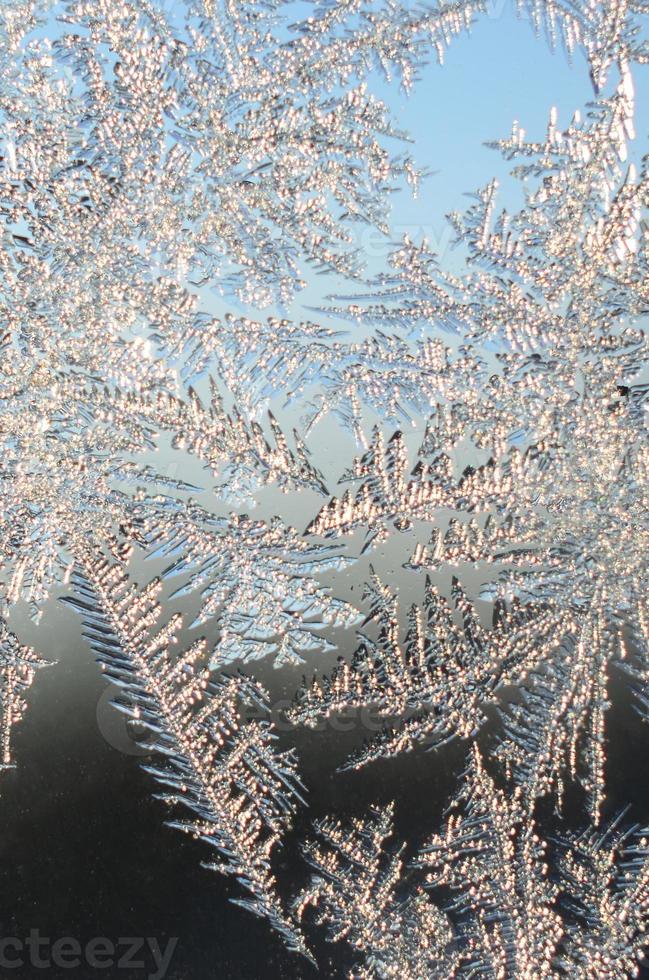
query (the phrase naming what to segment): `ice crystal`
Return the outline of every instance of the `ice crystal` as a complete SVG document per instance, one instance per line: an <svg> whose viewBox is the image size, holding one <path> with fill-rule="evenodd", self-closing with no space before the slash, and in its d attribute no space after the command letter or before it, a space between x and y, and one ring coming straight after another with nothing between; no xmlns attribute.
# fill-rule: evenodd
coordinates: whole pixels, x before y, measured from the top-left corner
<svg viewBox="0 0 649 980"><path fill-rule="evenodd" d="M163 580L191 569L190 579L173 594L172 599L201 589L201 610L191 626L201 625L216 616L220 635L214 663L221 665L233 660L247 661L273 655L276 666L302 662L305 654L334 647L320 633L325 626L349 626L360 618L353 606L332 596L330 590L318 584L313 574L343 567L348 560L334 549L309 543L277 518L270 525L233 514L229 519L211 516L199 507L180 507L167 504L165 513L162 506L145 508L144 533L149 543L157 545L150 556L173 556L175 561L162 572Z"/></svg>
<svg viewBox="0 0 649 980"><path fill-rule="evenodd" d="M393 805L379 809L345 827L339 821L323 820L315 826L322 841L307 846L307 856L316 873L296 902L300 917L313 905L317 923L328 927L332 941L346 941L363 961L349 972L350 978L418 977L461 978L479 977L509 980L534 977L621 980L638 972L637 963L647 946L649 852L644 830L611 827L604 833L592 830L557 841L551 849L541 836L519 791L502 791L486 770L478 751L472 750L463 789L452 801L444 828L425 843L409 870L404 865L403 847L391 851L385 843L392 833ZM415 867L426 873L423 882L412 879Z"/></svg>
<svg viewBox="0 0 649 980"><path fill-rule="evenodd" d="M534 977L624 978L637 973L637 961L646 949L649 856L645 832L632 827L620 830L613 826L603 832L592 829L563 839L551 858L518 788L506 791L499 788L487 771L477 749L472 750L464 788L454 800L444 829L425 844L416 863L427 872L427 887L451 889L453 897L446 910L458 930L466 974L488 977Z"/></svg>
<svg viewBox="0 0 649 980"><path fill-rule="evenodd" d="M560 39L570 53L579 45L585 50L590 62L593 81L598 88L605 84L608 70L620 60L646 62L649 57L649 50L646 40L638 36L637 14L649 12L644 0L613 0L609 3L600 3L589 0L575 3L562 0L516 0L519 11L529 14L536 31L544 30L554 47Z"/></svg>
<svg viewBox="0 0 649 980"><path fill-rule="evenodd" d="M647 832L636 828L621 828L614 826L605 833L590 830L569 840L561 864L561 880L565 885L576 920L570 931L570 940L562 967L567 974L590 980L601 977L605 980L622 980L626 977L638 975L638 961L646 955L647 916L649 909L649 854Z"/></svg>
<svg viewBox="0 0 649 980"><path fill-rule="evenodd" d="M22 0L0 6L0 438L0 657L3 765L10 764L10 736L40 659L4 626L12 606L26 599L37 618L56 586L80 614L97 657L123 693L117 707L142 727L162 762L149 767L170 803L183 803L194 815L183 828L213 845L250 896L240 902L269 921L292 949L308 953L298 921L308 908L358 955L357 977L622 977L631 974L642 949L648 909L646 839L614 830L566 837L556 864L536 834L533 809L545 794L562 802L568 782L582 782L594 826L602 814L606 785L606 724L612 669L623 669L645 717L649 700L649 445L647 439L648 161L635 155L635 70L649 60L644 0L517 0L516 9L555 47L585 54L595 90L594 101L565 125L552 109L545 138L530 141L519 121L494 147L511 165L522 204L499 212L499 184L488 180L463 214L449 215L460 259L453 273L425 242L405 236L382 269L366 273L358 229L370 227L389 240L391 192L422 177L413 157L394 149L406 137L374 89L377 72L410 90L431 53L442 63L448 45L491 7L483 1L311 0L306 15L277 0L151 2L147 0ZM251 706L268 711L268 696L256 678L222 673L227 664L271 658L277 667L330 651L360 615L330 580L364 552L404 544L401 574L422 591L407 613L394 585L371 572L363 596L370 610L353 657L302 688L289 715L307 726L346 709L375 706L386 729L347 762L348 767L483 734L487 715L508 791L498 788L474 749L445 827L423 850L415 870L384 849L393 813L376 810L351 825L319 821L324 844L307 849L318 875L289 911L270 867L300 796L296 759L275 747L271 722L247 717ZM315 446L323 419L350 430L360 447L338 468L345 490L333 498ZM214 635L172 655L182 625L178 614L163 615L155 596L176 575L180 583L169 600L197 606L191 627L208 626ZM338 296L316 300L314 323L291 307L316 271ZM164 558L162 578L140 588L128 584L129 561ZM200 475L180 479L162 460L166 453ZM476 594L493 602L490 627L476 613ZM425 868L432 897L410 881ZM244 513L261 501L259 520Z"/></svg>
<svg viewBox="0 0 649 980"><path fill-rule="evenodd" d="M183 370L193 376L215 361L239 403L253 409L280 391L287 404L294 404L301 409L307 431L329 414L352 431L360 443L365 442L364 421L368 409L387 421L403 424L428 413L439 397L444 369L452 350L438 338L427 338L417 341L380 331L362 341L350 342L343 333L312 323L297 323L284 319L271 318L264 322L229 317L222 323L213 321L195 334ZM336 311L341 316L350 312L342 308Z"/></svg>
<svg viewBox="0 0 649 980"><path fill-rule="evenodd" d="M341 482L362 481L355 494L348 489L342 497L333 499L323 507L308 529L309 533L328 536L347 534L359 528L365 528L371 537L367 543L384 540L389 536L391 527L400 530L410 528L414 520L433 520L437 511L445 506L449 506L453 500L448 491L454 486L452 460L445 454L440 454L435 460L434 473L427 464L418 465L411 473L407 452L402 433L397 431L386 444L382 430L375 428L370 447L341 478Z"/></svg>
<svg viewBox="0 0 649 980"><path fill-rule="evenodd" d="M36 671L47 663L34 650L19 642L18 638L7 628L6 624L0 621L0 708L1 768L12 766L11 738L14 725L19 722L24 713L26 706L24 696L31 686L36 675Z"/></svg>
<svg viewBox="0 0 649 980"><path fill-rule="evenodd" d="M626 161L633 130L634 92L628 64L620 54L619 80L613 92L594 101L585 120L576 117L563 133L553 112L545 142L529 143L518 125L510 139L497 144L509 159L520 161L513 174L526 182L525 204L518 214L496 213L496 184L488 184L464 216L451 216L459 240L476 270L459 279L442 272L427 251L408 242L393 256L394 275L383 279L380 303L353 310L376 324L407 323L412 330L433 319L461 333L464 343L439 371L445 401L436 408L413 468L400 432L387 443L378 430L369 449L342 478L360 480L359 488L327 503L309 529L331 536L366 528L368 546L422 522L433 526L430 544L415 547L410 566L442 567L459 557L449 529L444 532L448 509L455 512L453 528L473 526L470 558L492 581L482 592L556 610L556 631L548 643L531 631L527 641L538 649L539 663L528 679L528 693L508 721L503 755L516 765L531 792L562 791L562 772L580 773L596 818L603 800L605 724L610 667L617 663L646 685L647 655L646 564L648 526L646 392L646 336L641 319L646 309L647 251L641 216L646 205L647 164L638 171ZM466 389L465 380L472 369L478 383ZM474 463L466 466L468 447L472 447Z"/></svg>
<svg viewBox="0 0 649 980"><path fill-rule="evenodd" d="M392 835L393 806L371 812L365 820L356 820L346 829L339 821L323 820L315 826L322 843L312 843L306 847L306 857L316 872L309 887L296 898L296 915L302 919L311 905L316 909L316 923L328 926L331 942L344 940L365 959L365 963L349 975L362 980L377 978L414 980L423 976L441 979L453 976L459 959L454 933L447 916L430 902L422 888L403 899L400 895L404 862L401 850L390 855L384 846L385 840Z"/></svg>
<svg viewBox="0 0 649 980"><path fill-rule="evenodd" d="M389 157L383 141L393 130L385 107L368 93L359 79L377 64L409 79L422 55L417 38L434 43L440 55L453 35L468 25L475 7L466 0L428 11L390 4L380 14L359 3L319 12L284 38L272 6L223 7L215 21L210 5L187 3L175 16L146 2L52 5L45 0L2 11L3 142L0 195L4 235L2 307L7 349L3 359L3 428L12 456L5 457L8 560L16 568L7 601L25 596L39 604L70 562L65 540L79 520L101 540L109 527L128 525L128 500L114 487L114 477L145 483L156 474L123 458L147 452L167 419L179 443L221 470L231 497L246 494L260 482L325 488L298 435L293 451L271 415L272 442L257 422L235 407L228 413L216 393L208 410L190 390L177 400L176 364L184 359L183 377L191 373L192 345L197 334L222 383L234 380L227 363L228 339L211 349L210 320L199 307L200 284L217 282L261 303L278 294L286 299L302 283L300 267L307 260L352 276L358 260L344 219L385 223L385 188L402 173L415 178L408 160ZM161 409L166 395L176 407L173 420ZM46 38L54 17L61 26L52 42ZM27 541L40 540L38 555Z"/></svg>
<svg viewBox="0 0 649 980"><path fill-rule="evenodd" d="M484 705L497 701L498 688L521 680L538 658L538 648L529 642L531 634L541 647L551 641L557 626L557 616L551 612L538 612L523 608L496 609L493 628L484 628L456 578L452 583L450 603L427 580L423 604L410 607L405 642L400 642L397 598L373 574L365 590L370 609L368 617L379 625L376 642L365 633L350 665L342 660L329 678L315 679L300 692L290 715L293 721L315 726L321 718L349 709L374 705L384 717L405 718L398 727L388 727L349 762L357 768L375 759L391 757L422 743L435 748L454 736L467 737L476 733L485 720Z"/></svg>
<svg viewBox="0 0 649 980"><path fill-rule="evenodd" d="M173 402L170 407L172 417L160 421L174 433L174 447L190 452L202 460L212 472L220 474L224 494L236 500L250 498L255 489L264 485L274 485L285 491L294 488L309 488L323 494L327 492L322 475L309 459L310 453L298 433L294 430L295 449L291 449L288 441L272 413L267 413L272 436L270 442L259 422L242 414L236 406L229 413L225 410L222 399L213 385L211 402L207 409L191 387L188 393L188 402Z"/></svg>
<svg viewBox="0 0 649 980"><path fill-rule="evenodd" d="M426 882L429 887L448 887L454 894L448 909L453 911L462 941L463 970L485 978L550 976L563 928L555 906L557 887L549 878L543 845L536 833L517 791L507 794L500 791L484 768L478 752L474 749L466 776L467 786L453 802L452 811L442 832L433 836L424 847L418 863L427 870Z"/></svg>
<svg viewBox="0 0 649 980"><path fill-rule="evenodd" d="M292 948L306 953L305 943L281 905L270 864L271 854L282 838L300 797L293 753L276 751L268 720L245 720L245 705L267 709L267 696L261 684L242 675L212 679L206 664L206 642L201 638L176 655L171 652L182 624L177 614L151 635L161 610L155 598L161 584L155 580L140 592L129 584L120 566L98 559L81 540L77 547L77 565L72 577L76 595L62 599L83 617L87 636L110 680L122 690L118 708L147 732L147 748L161 756L161 763L144 766L164 789L162 799L188 808L195 818L189 823L173 820L171 825L206 841L218 851L222 859L209 867L236 876L251 897L234 901L269 920Z"/></svg>

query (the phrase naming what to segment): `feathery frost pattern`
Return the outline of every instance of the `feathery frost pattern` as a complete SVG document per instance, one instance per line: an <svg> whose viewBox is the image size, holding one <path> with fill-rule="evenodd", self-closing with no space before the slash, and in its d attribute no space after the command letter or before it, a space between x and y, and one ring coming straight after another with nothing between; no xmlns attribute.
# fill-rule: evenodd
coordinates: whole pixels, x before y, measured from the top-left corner
<svg viewBox="0 0 649 980"><path fill-rule="evenodd" d="M609 828L605 833L589 831L555 842L552 856L518 790L501 791L485 769L478 750L473 750L464 777L465 787L452 802L444 828L430 838L407 868L402 847L396 850L385 843L392 833L393 805L343 827L340 822L320 821L316 827L320 840L307 846L306 854L315 871L309 886L297 898L298 913L303 917L312 905L317 923L327 926L332 941L345 941L361 959L349 978L419 977L444 978L568 978L616 980L636 974L637 960L647 945L649 848L645 830Z"/></svg>
<svg viewBox="0 0 649 980"><path fill-rule="evenodd" d="M148 507L143 517L153 529L147 543L155 546L148 555L180 556L162 572L163 581L191 569L190 580L174 592L173 597L184 596L201 587L201 609L192 626L202 625L216 616L220 637L213 663L218 666L234 660L249 661L273 655L275 666L303 662L305 655L334 647L320 633L325 626L349 626L361 618L352 606L334 597L309 575L343 567L349 560L331 548L309 543L277 518L269 525L234 514L228 519L208 515L200 508L167 507L160 517Z"/></svg>
<svg viewBox="0 0 649 980"><path fill-rule="evenodd" d="M25 695L34 681L37 670L47 664L34 650L20 643L15 634L8 629L5 623L0 621L0 732L2 757L0 768L13 766L11 737L14 726L22 717L26 709Z"/></svg>
<svg viewBox="0 0 649 980"><path fill-rule="evenodd" d="M304 919L310 906L315 908L317 924L327 925L331 942L344 941L365 957L365 963L350 975L359 980L378 978L415 980L423 976L441 979L454 975L459 959L453 928L446 914L431 903L422 887L402 899L397 896L404 870L403 849L390 854L384 844L392 833L393 805L384 809L371 812L367 819L353 821L349 829L334 821L321 821L315 826L321 841L308 844L305 851L307 860L315 870L311 883L296 899L296 915Z"/></svg>
<svg viewBox="0 0 649 980"><path fill-rule="evenodd" d="M392 757L421 745L434 749L454 737L474 736L485 720L484 705L495 701L498 687L520 681L535 663L539 650L529 642L531 634L544 646L552 645L558 619L551 612L531 613L526 608L496 609L492 629L484 628L457 579L453 579L450 602L427 581L422 606L413 605L408 612L408 627L403 645L400 641L397 601L373 573L365 593L371 609L368 618L376 621L379 632L375 642L365 633L350 665L342 660L329 678L315 679L300 692L289 716L294 722L314 726L323 718L350 709L375 705L383 716L407 716L399 727L388 727L348 762L356 769L375 759Z"/></svg>
<svg viewBox="0 0 649 980"><path fill-rule="evenodd" d="M43 656L23 643L14 621L25 603L36 625L55 597L77 610L95 656L122 693L115 706L140 728L159 761L147 766L167 802L192 814L171 823L213 846L216 868L237 879L245 895L235 901L266 920L292 951L327 964L327 939L347 948L354 978L623 979L637 972L649 926L649 836L613 814L606 786L611 704L649 720L649 380L646 319L649 301L649 163L634 82L649 62L648 0L516 0L511 9L591 77L594 98L563 121L551 106L545 135L532 139L520 123L490 145L510 166L505 189L487 175L464 212L447 215L459 259L451 265L424 240L393 233L391 202L397 190L416 191L427 173L384 96L390 83L411 91L431 58L443 64L447 49L495 10L492 0L241 0L18 0L0 5L0 695L2 768L12 765L11 735ZM271 664L293 696L298 666L308 674L286 714L313 733L348 712L376 711L384 728L345 756L345 779L366 779L414 759L433 766L451 742L470 751L444 824L429 840L389 844L400 808L373 806L365 816L315 818L317 841L305 847L314 878L292 901L275 873L303 794L291 729L278 741L262 671ZM384 260L362 253L366 228L390 245ZM195 641L182 633L200 627L207 635Z"/></svg>
<svg viewBox="0 0 649 980"><path fill-rule="evenodd" d="M278 752L273 745L274 736L268 721L245 720L245 705L267 708L267 696L260 684L242 675L213 680L206 666L205 640L199 640L175 656L170 649L177 642L181 624L177 615L150 636L161 610L155 598L160 586L156 580L140 592L129 585L120 567L98 559L80 544L77 570L72 573L77 595L63 599L83 617L86 635L107 675L124 693L117 707L148 732L147 747L162 756L162 763L145 767L165 789L162 798L169 803L185 805L196 818L188 823L173 820L172 825L210 843L223 858L210 867L236 877L252 896L236 902L269 920L291 947L306 954L305 944L282 908L270 864L271 852L280 842L299 800L295 763L291 752Z"/></svg>

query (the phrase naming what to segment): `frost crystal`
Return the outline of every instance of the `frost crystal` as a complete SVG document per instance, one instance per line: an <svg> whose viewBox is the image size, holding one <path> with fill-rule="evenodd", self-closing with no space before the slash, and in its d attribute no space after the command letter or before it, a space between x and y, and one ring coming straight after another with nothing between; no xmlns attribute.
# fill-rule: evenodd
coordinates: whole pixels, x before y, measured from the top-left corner
<svg viewBox="0 0 649 980"><path fill-rule="evenodd" d="M310 544L276 518L271 525L234 515L229 519L211 517L199 508L170 508L160 516L147 507L145 513L153 529L149 541L158 545L151 555L176 555L175 561L162 573L163 580L192 568L189 580L172 597L183 596L201 587L201 609L191 626L201 625L216 615L220 636L215 662L218 666L233 660L250 661L273 655L277 667L287 663L301 663L305 654L333 647L319 632L326 626L348 626L359 619L357 611L347 603L333 597L311 577L311 573L341 568L347 560L333 549Z"/></svg>
<svg viewBox="0 0 649 980"><path fill-rule="evenodd" d="M451 218L474 271L459 279L441 272L427 252L408 242L393 256L394 275L382 278L379 303L354 312L378 324L406 323L415 331L433 319L463 334L463 346L440 367L440 388L446 399L436 407L413 468L401 432L387 441L378 429L368 450L341 479L360 481L358 489L326 503L309 529L332 537L365 528L368 547L423 522L433 526L430 542L414 546L410 567L443 568L461 559L479 567L485 597L515 598L556 616L556 629L546 638L530 629L528 669L536 652L538 663L527 680L527 695L510 713L503 752L535 796L553 787L562 792L564 773L580 777L589 794L592 817L597 818L604 798L605 718L610 669L618 664L646 688L648 634L646 604L648 536L646 385L647 343L641 319L646 311L647 250L642 216L647 194L646 161L638 172L626 161L633 130L634 95L629 66L620 59L620 79L612 94L596 100L584 121L577 117L563 133L552 113L545 142L529 143L518 125L510 139L497 144L507 158L519 161L513 175L525 182L525 206L516 214L496 213L496 184L488 184L465 215Z"/></svg>
<svg viewBox="0 0 649 980"><path fill-rule="evenodd" d="M152 635L148 634L161 612L155 598L160 584L155 581L139 594L126 580L120 568L98 559L80 543L78 569L72 574L76 595L63 600L83 616L86 633L108 676L124 693L117 707L147 732L147 747L162 756L162 763L145 767L165 789L162 799L188 808L196 818L191 823L171 822L176 827L210 843L224 858L212 868L236 876L252 897L235 901L268 919L285 938L289 946L306 954L305 943L281 907L269 861L288 824L299 799L293 753L277 752L272 744L274 736L268 721L245 721L245 704L267 708L267 696L260 684L240 675L213 681L205 663L205 640L199 640L175 657L171 651L182 625L177 615Z"/></svg>
<svg viewBox="0 0 649 980"><path fill-rule="evenodd" d="M464 777L464 787L451 804L445 827L426 842L409 870L404 869L403 848L392 853L385 843L392 833L393 806L371 812L365 820L354 820L348 828L334 821L320 821L316 828L322 842L308 844L306 854L316 873L296 902L300 917L310 905L316 909L316 923L327 926L333 942L344 940L364 961L350 972L350 978L421 977L467 979L473 977L509 980L538 977L618 980L637 974L637 961L647 946L649 852L643 830L611 828L605 833L591 831L559 841L554 854L540 835L518 790L502 791L486 771L478 751L473 750ZM415 868L426 873L422 882L411 881Z"/></svg>
<svg viewBox="0 0 649 980"><path fill-rule="evenodd" d="M447 916L430 902L421 888L401 901L397 896L403 871L401 851L391 855L384 849L384 841L391 835L393 807L371 812L366 821L355 820L347 830L339 822L320 821L316 828L323 843L312 843L306 847L306 857L316 872L311 885L296 898L296 913L301 919L310 905L317 909L316 922L328 926L331 942L344 940L365 957L367 963L350 975L359 980L371 980L375 978L416 980L423 976L441 980L454 975L459 960L453 930Z"/></svg>
<svg viewBox="0 0 649 980"><path fill-rule="evenodd" d="M427 582L422 608L414 604L409 610L405 643L400 644L397 600L373 574L365 592L370 606L369 618L377 621L379 633L376 641L361 633L362 642L350 665L342 660L329 679L315 680L301 691L289 716L296 722L315 726L321 718L352 708L375 705L382 715L396 717L412 714L398 728L387 728L350 762L356 768L378 758L390 757L413 749L419 742L438 747L453 736L467 737L475 733L485 719L483 705L494 700L497 687L520 680L536 660L536 649L528 643L531 630L541 643L554 635L558 619L550 613L534 615L525 609L498 610L493 629L484 629L458 581L454 578L450 603Z"/></svg>
<svg viewBox="0 0 649 980"><path fill-rule="evenodd" d="M491 146L511 164L511 209L501 210L499 182L487 179L464 213L448 215L460 259L452 267L425 242L391 233L391 194L423 177L375 80L412 89L431 54L441 63L450 44L493 8L487 0L315 0L294 5L275 0L21 0L0 5L0 696L3 766L11 763L10 736L41 658L8 629L23 601L37 620L55 595L80 612L97 658L124 694L116 706L140 727L161 761L149 767L168 801L192 812L183 829L211 844L248 895L239 902L269 921L292 950L307 954L307 908L355 953L358 977L622 978L634 973L647 926L647 842L633 830L597 829L606 809L607 712L623 677L642 716L649 717L649 473L647 344L649 159L635 151L636 75L649 60L646 0L516 0L518 13L555 48L586 57L595 95L569 122L551 109L545 137L531 140L520 123ZM313 727L347 709L374 707L386 728L346 761L348 770L463 739L475 743L444 829L429 841L412 867L386 847L394 810L374 808L366 819L316 821L322 842L306 849L317 875L291 907L272 867L301 798L296 756L276 746L268 694L255 675L236 674L236 663L261 671L263 658L284 669L307 660L312 673L288 711L293 722ZM548 847L540 840L541 813L580 786L591 824L578 838L565 833L558 804ZM389 258L366 269L359 228L394 242ZM350 595L364 577L365 620L350 660L360 613ZM136 588L129 576L152 565L164 561L158 579ZM180 639L182 625L210 630L209 640ZM332 671L316 662L337 647L340 659ZM312 291L311 321L296 307ZM156 597L173 582L164 609Z"/></svg>
<svg viewBox="0 0 649 980"><path fill-rule="evenodd" d="M37 669L47 664L34 650L20 643L15 635L9 631L4 623L0 622L0 733L2 748L1 768L12 766L11 738L13 727L22 717L26 708L24 697L34 680Z"/></svg>

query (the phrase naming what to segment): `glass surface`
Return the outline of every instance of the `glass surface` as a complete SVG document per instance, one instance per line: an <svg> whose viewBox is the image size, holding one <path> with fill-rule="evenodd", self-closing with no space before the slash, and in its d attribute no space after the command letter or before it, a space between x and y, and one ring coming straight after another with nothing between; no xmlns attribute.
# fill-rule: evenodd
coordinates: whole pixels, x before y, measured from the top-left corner
<svg viewBox="0 0 649 980"><path fill-rule="evenodd" d="M649 924L647 671L648 665L647 224L649 67L644 3L539 0L470 2L270 2L24 0L0 5L0 209L3 229L0 352L0 698L4 760L0 801L0 977L301 978L326 978L649 977L641 936ZM311 849L318 834L341 847L339 863Z"/></svg>

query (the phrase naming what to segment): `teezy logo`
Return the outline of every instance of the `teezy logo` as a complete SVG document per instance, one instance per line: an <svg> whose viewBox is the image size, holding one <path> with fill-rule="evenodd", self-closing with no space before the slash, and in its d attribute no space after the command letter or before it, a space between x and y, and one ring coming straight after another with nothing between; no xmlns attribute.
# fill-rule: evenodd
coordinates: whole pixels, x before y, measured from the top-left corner
<svg viewBox="0 0 649 980"><path fill-rule="evenodd" d="M84 969L84 977L88 967L100 970L110 969L149 970L146 980L164 980L178 943L178 937L170 937L163 949L156 937L121 937L116 941L103 937L95 937L83 944L73 937L68 936L52 940L48 937L41 936L38 929L32 929L26 938L6 937L0 938L0 967L2 971L18 969L27 966L37 970L55 967L62 969Z"/></svg>

